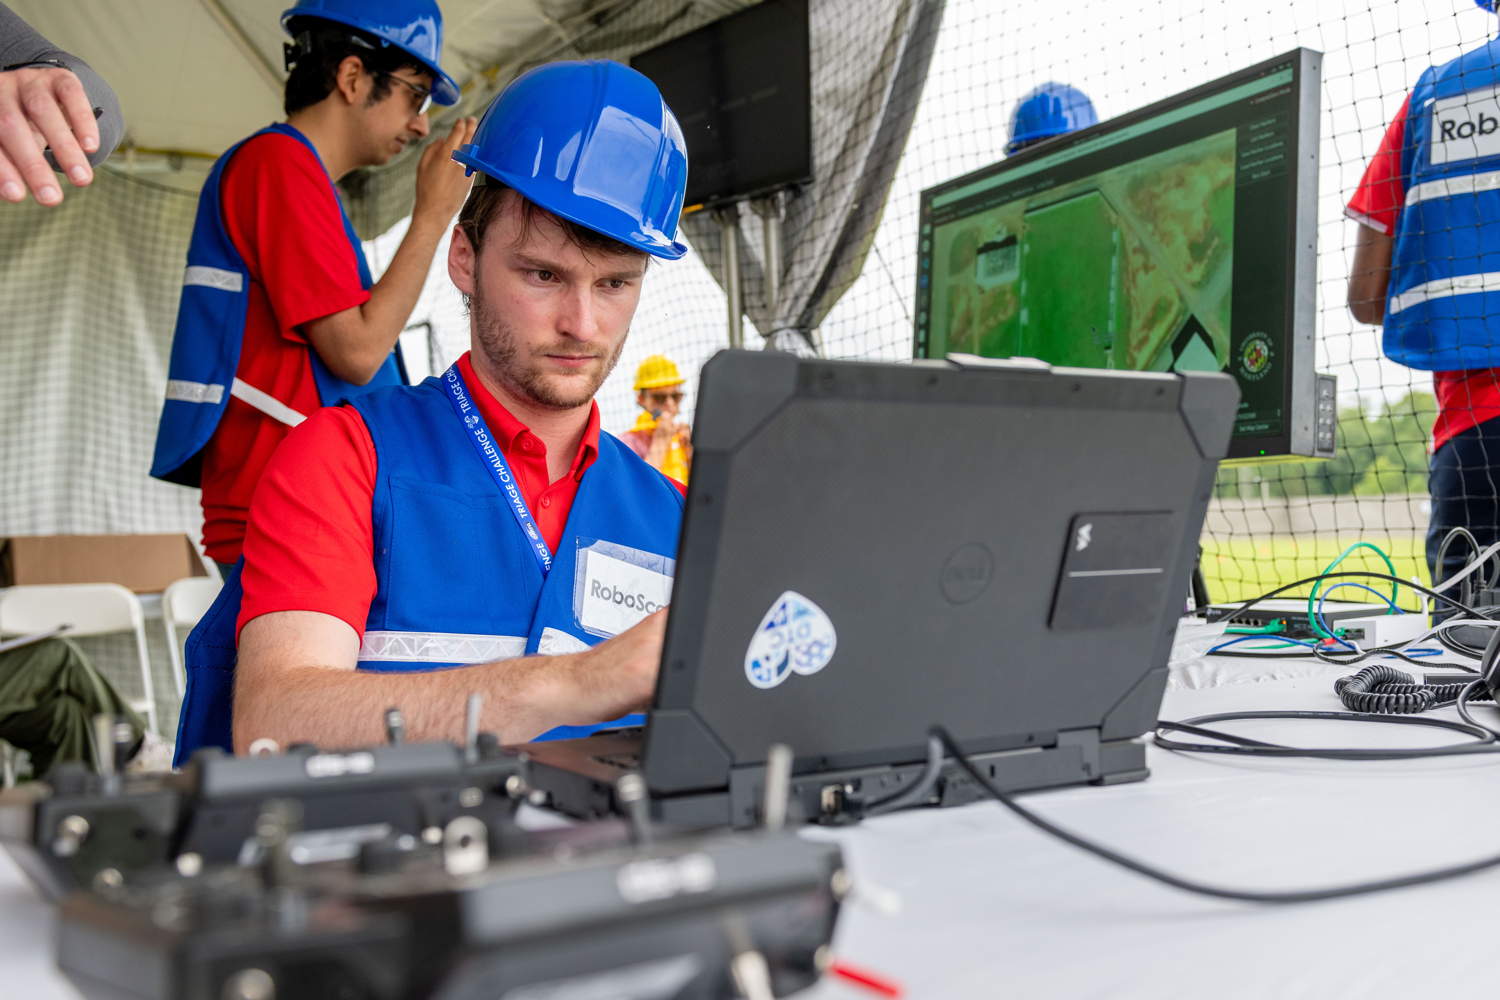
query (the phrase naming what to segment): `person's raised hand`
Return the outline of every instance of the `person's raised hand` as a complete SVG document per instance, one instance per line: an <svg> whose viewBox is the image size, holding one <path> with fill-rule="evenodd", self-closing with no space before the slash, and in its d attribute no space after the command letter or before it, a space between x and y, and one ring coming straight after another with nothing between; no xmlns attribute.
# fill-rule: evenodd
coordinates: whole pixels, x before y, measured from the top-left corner
<svg viewBox="0 0 1500 1000"><path fill-rule="evenodd" d="M49 147L57 164L76 187L89 184L94 177L86 156L99 148L99 135L92 107L77 76L65 67L37 66L0 72L0 198L13 203L26 199L28 189L41 205L55 205L63 201L62 189L51 166L44 157L44 150Z"/></svg>
<svg viewBox="0 0 1500 1000"><path fill-rule="evenodd" d="M457 119L447 135L432 142L423 151L416 170L416 196L413 214L431 217L444 226L458 213L471 187L472 181L464 166L452 159L452 154L462 146L472 142L478 119L471 117Z"/></svg>
<svg viewBox="0 0 1500 1000"><path fill-rule="evenodd" d="M686 424L679 421L671 414L663 412L655 417L655 424L653 430L653 438L659 441L668 442L686 429Z"/></svg>

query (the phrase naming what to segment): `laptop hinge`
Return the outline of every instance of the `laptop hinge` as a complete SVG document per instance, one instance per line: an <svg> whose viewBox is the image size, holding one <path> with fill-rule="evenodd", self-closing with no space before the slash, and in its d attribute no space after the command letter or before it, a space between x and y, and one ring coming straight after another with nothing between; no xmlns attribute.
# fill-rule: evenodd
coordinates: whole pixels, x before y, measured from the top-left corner
<svg viewBox="0 0 1500 1000"><path fill-rule="evenodd" d="M1077 747L1081 757L1082 772L1086 780L1093 781L1101 776L1099 728L1090 728L1058 731L1057 748Z"/></svg>

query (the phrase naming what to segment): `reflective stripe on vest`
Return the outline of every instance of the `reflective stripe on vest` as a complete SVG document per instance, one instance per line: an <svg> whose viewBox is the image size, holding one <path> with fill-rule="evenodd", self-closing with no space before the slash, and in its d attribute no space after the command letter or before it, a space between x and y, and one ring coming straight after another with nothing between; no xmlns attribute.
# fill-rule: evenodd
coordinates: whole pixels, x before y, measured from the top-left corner
<svg viewBox="0 0 1500 1000"><path fill-rule="evenodd" d="M1476 194L1482 192L1500 190L1500 171L1491 171L1486 173L1457 177L1441 178L1416 185L1409 190L1404 201L1404 206L1410 206L1433 199Z"/></svg>
<svg viewBox="0 0 1500 1000"><path fill-rule="evenodd" d="M433 664L473 664L517 657L525 654L526 636L492 635L454 633L384 631L367 631L363 638L358 656L359 662L378 661Z"/></svg>
<svg viewBox="0 0 1500 1000"><path fill-rule="evenodd" d="M187 286L197 286L213 288L232 293L241 293L244 288L244 275L231 270L203 265L189 265L185 270L182 285Z"/></svg>
<svg viewBox="0 0 1500 1000"><path fill-rule="evenodd" d="M295 427L306 419L305 415L262 391L237 378L232 380L231 395L247 404L271 418L289 426Z"/></svg>
<svg viewBox="0 0 1500 1000"><path fill-rule="evenodd" d="M419 663L430 665L461 665L483 663L525 656L527 636L484 635L453 633L371 631L365 633L358 656L359 662ZM541 655L559 655L580 652L590 648L587 643L559 629L544 627L537 651Z"/></svg>

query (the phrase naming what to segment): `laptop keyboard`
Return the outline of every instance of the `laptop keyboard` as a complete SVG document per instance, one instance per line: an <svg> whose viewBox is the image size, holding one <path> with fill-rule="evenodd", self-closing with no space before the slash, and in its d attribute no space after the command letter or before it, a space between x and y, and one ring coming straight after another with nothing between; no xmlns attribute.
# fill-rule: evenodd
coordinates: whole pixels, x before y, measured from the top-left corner
<svg viewBox="0 0 1500 1000"><path fill-rule="evenodd" d="M633 753L597 755L591 759L604 765L627 771L639 769L640 759L639 754Z"/></svg>

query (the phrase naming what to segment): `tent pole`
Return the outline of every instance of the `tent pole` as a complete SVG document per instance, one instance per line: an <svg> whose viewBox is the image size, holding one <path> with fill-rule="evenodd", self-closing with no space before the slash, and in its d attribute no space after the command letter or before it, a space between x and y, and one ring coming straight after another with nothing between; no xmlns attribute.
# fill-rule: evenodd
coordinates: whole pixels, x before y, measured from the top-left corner
<svg viewBox="0 0 1500 1000"><path fill-rule="evenodd" d="M743 303L739 254L739 213L737 204L729 204L715 209L715 215L720 224L724 258L724 286L727 298L728 320L728 341L731 349L743 348Z"/></svg>
<svg viewBox="0 0 1500 1000"><path fill-rule="evenodd" d="M781 281L784 249L783 224L788 196L788 192L783 189L753 202L752 206L763 222L763 235L765 307L770 317L773 331L778 321L778 312L781 296Z"/></svg>

